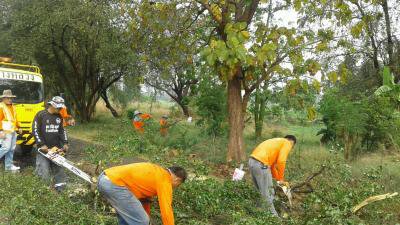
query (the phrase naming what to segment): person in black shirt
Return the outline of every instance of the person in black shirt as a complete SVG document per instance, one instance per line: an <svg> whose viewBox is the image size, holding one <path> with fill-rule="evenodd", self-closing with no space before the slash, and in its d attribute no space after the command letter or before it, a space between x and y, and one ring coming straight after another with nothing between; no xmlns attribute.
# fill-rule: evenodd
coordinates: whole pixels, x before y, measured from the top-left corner
<svg viewBox="0 0 400 225"><path fill-rule="evenodd" d="M68 140L66 131L63 126L63 120L59 113L59 112L64 106L64 99L58 96L54 96L48 103L48 108L37 113L33 122L32 129L36 143L38 149L45 153L52 148L56 147L63 150L65 154L68 150ZM54 175L55 187L56 191L61 192L65 188L66 180L64 169L42 155L37 153L36 162L36 174L45 180L50 180L52 172Z"/></svg>

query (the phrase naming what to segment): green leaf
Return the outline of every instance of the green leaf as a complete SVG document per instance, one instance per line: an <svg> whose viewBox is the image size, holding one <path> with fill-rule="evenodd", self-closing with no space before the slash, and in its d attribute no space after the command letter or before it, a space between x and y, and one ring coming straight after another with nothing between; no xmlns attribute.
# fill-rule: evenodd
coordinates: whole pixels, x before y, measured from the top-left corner
<svg viewBox="0 0 400 225"><path fill-rule="evenodd" d="M384 85L380 87L374 92L375 95L380 96L393 90L392 89L390 86Z"/></svg>
<svg viewBox="0 0 400 225"><path fill-rule="evenodd" d="M236 48L240 43L238 39L237 38L237 37L230 35L228 35L228 38L227 43L228 47L232 48Z"/></svg>
<svg viewBox="0 0 400 225"><path fill-rule="evenodd" d="M333 72L329 72L327 76L328 76L328 78L331 82L336 83L336 82L338 78L337 72L335 71L331 71Z"/></svg>
<svg viewBox="0 0 400 225"><path fill-rule="evenodd" d="M215 59L213 54L211 54L206 57L207 63L211 66L213 66L215 63Z"/></svg>
<svg viewBox="0 0 400 225"><path fill-rule="evenodd" d="M364 21L359 21L357 24L352 27L351 28L350 32L353 37L358 38L359 38L362 32L363 28L365 24Z"/></svg>
<svg viewBox="0 0 400 225"><path fill-rule="evenodd" d="M319 52L327 51L329 49L328 47L328 43L324 41L319 43L318 43L316 47L316 51Z"/></svg>
<svg viewBox="0 0 400 225"><path fill-rule="evenodd" d="M316 109L313 107L309 107L307 110L308 119L311 120L315 120L316 116Z"/></svg>
<svg viewBox="0 0 400 225"><path fill-rule="evenodd" d="M319 92L321 89L321 85L319 81L315 79L314 78L312 85L313 83L313 86L315 89L316 90Z"/></svg>
<svg viewBox="0 0 400 225"><path fill-rule="evenodd" d="M387 85L389 86L394 85L394 76L391 74L390 69L388 66L385 66L383 70L383 85Z"/></svg>
<svg viewBox="0 0 400 225"><path fill-rule="evenodd" d="M296 11L299 11L301 9L302 3L301 5L301 0L294 0L294 7Z"/></svg>

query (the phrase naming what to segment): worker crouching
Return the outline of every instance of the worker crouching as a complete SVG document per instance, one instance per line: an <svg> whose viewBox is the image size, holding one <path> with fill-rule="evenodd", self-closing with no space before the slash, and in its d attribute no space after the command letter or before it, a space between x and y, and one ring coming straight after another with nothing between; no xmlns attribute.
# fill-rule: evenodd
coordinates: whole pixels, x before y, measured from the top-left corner
<svg viewBox="0 0 400 225"><path fill-rule="evenodd" d="M172 198L173 188L177 187L185 181L187 177L187 173L183 168L174 166L175 167L164 168L155 164L149 163L135 163L114 167L107 169L99 176L98 187L99 191L116 210L118 219L120 225L126 224L135 225L150 225L150 204L152 197L157 196L162 217L163 225L174 225L174 218L172 206Z"/></svg>

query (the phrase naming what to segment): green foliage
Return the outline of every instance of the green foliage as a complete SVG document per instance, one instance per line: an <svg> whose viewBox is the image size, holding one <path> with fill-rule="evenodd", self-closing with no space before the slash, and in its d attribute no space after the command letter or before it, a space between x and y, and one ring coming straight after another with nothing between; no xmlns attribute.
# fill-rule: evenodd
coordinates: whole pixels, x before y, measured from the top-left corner
<svg viewBox="0 0 400 225"><path fill-rule="evenodd" d="M140 5L131 4L129 27L129 35L132 40L131 48L133 52L140 52L141 55L139 65L142 71L138 71L144 78L146 84L162 92L167 95L181 107L185 116L189 116L188 107L192 90L197 83L200 75L199 73L201 65L196 62L197 57L195 57L199 50L196 44L205 34L197 29L203 21L201 17L189 25L187 21L192 21L191 16L194 11L189 7L178 8L176 1L152 3L148 1L143 1Z"/></svg>
<svg viewBox="0 0 400 225"><path fill-rule="evenodd" d="M325 143L331 141L336 141L343 145L345 149L345 155L347 150L350 157L354 157L361 151L376 151L382 143L387 147L396 147L397 143L393 138L399 128L399 118L396 116L395 109L388 98L367 97L357 101L349 99L345 96L341 96L337 89L333 89L325 94L322 100L320 108L326 128L320 131L318 134L323 134L321 141Z"/></svg>
<svg viewBox="0 0 400 225"><path fill-rule="evenodd" d="M212 178L204 180L199 180L195 179L183 185L177 193L175 197L176 205L179 209L177 212L178 218L183 217L182 224L187 220L192 220L194 216L198 222L221 224L261 224L278 222L267 212L263 212L255 207L255 201L259 196L252 185L246 182L218 181Z"/></svg>
<svg viewBox="0 0 400 225"><path fill-rule="evenodd" d="M45 78L46 89L55 94L62 92L71 100L76 110L75 114L83 121L89 121L93 117L96 104L100 97L106 98L108 88L123 76L137 76L134 72L136 57L128 48L128 40L124 34L125 30L120 26L122 22L117 9L107 2L96 2L75 0L67 1L53 1L49 0L27 1L8 1L11 25L10 32L13 40L12 45L13 54L18 62L24 62L29 64L33 62L37 63L41 68Z"/></svg>
<svg viewBox="0 0 400 225"><path fill-rule="evenodd" d="M198 94L196 98L195 103L197 109L197 113L200 117L200 120L197 121L197 124L205 127L208 134L215 136L223 135L226 130L226 126L227 108L225 98L226 100L226 92L225 87L219 84L215 83L210 79L207 78L202 80L199 86L198 90Z"/></svg>
<svg viewBox="0 0 400 225"><path fill-rule="evenodd" d="M182 134L180 129L185 129L188 138L197 138L197 144L185 149L173 149L165 146L162 138L155 134L158 130L150 124L153 133L137 136L126 119L114 119L102 116L96 118L93 122L69 128L74 137L77 137L94 142L82 153L82 160L97 163L101 160L107 164L117 165L138 160L148 160L165 166L180 165L186 168L190 174L188 181L174 191L173 209L177 224L238 224L253 225L276 224L389 224L397 220L399 213L398 209L400 198L394 198L368 205L355 215L350 212L351 208L369 196L395 191L400 184L399 180L392 177L398 177L399 166L397 157L389 158L378 157L348 164L344 163L341 155L329 152L320 147L315 132L321 126L295 126L291 125L273 129L272 135L294 134L300 139L288 161L286 177L290 181L295 182L302 181L323 163L327 168L324 173L313 180L314 193L300 195L295 201L295 206L289 214L289 218L279 221L271 216L268 211L257 207L257 201L260 197L247 173L244 182L230 182L233 168L229 167L227 173L219 173L221 165L214 162L216 157L224 157L224 152L219 150L225 148L224 136L210 147L210 139L204 130L192 124L180 125L177 133L173 127L168 138L173 139ZM32 174L32 170L28 169L22 174L10 174L0 171L0 195L5 197L0 198L0 221L13 224L116 224L115 215L109 212L108 207L92 196L88 195L71 195L74 189L74 176L70 174L68 193L57 195ZM161 224L157 201L152 204L152 223ZM137 148L138 137L143 143L145 149L141 154ZM275 202L278 210L285 200L278 196ZM217 147L216 155L211 155L211 147ZM95 134L86 139L86 132ZM191 153L197 156L190 157Z"/></svg>
<svg viewBox="0 0 400 225"><path fill-rule="evenodd" d="M112 102L119 105L122 108L126 108L128 104L134 100L135 99L139 99L140 96L141 98L140 88L140 84L139 86L140 81L137 77L133 77L125 76L122 78L123 82L114 84L109 88L109 91Z"/></svg>
<svg viewBox="0 0 400 225"><path fill-rule="evenodd" d="M136 109L127 109L126 112L127 118L130 120L134 119L134 111L135 113Z"/></svg>
<svg viewBox="0 0 400 225"><path fill-rule="evenodd" d="M398 103L400 100L400 86L399 84L395 84L394 80L394 76L390 71L389 67L385 66L383 70L383 85L380 87L375 91L375 95L380 96L388 96Z"/></svg>
<svg viewBox="0 0 400 225"><path fill-rule="evenodd" d="M76 198L72 199L68 197L67 193L58 194L47 186L37 177L30 172L26 174L13 174L2 172L0 182L1 187L0 192L1 197L0 200L0 222L6 224L35 224L39 225L44 224L111 224L117 222L113 216L102 214L100 210L96 210L93 203L95 199L92 197L89 202L84 198Z"/></svg>

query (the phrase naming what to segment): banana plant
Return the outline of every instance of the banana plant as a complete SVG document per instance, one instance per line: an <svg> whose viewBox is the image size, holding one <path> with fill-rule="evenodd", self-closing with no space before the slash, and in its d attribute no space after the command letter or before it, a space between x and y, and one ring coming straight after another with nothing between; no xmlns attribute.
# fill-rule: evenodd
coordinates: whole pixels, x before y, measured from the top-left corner
<svg viewBox="0 0 400 225"><path fill-rule="evenodd" d="M396 84L394 81L394 75L390 72L390 68L386 66L385 66L383 70L383 85L380 87L375 91L375 95L380 96L381 96L385 95L395 99L395 100L400 101L400 84Z"/></svg>

